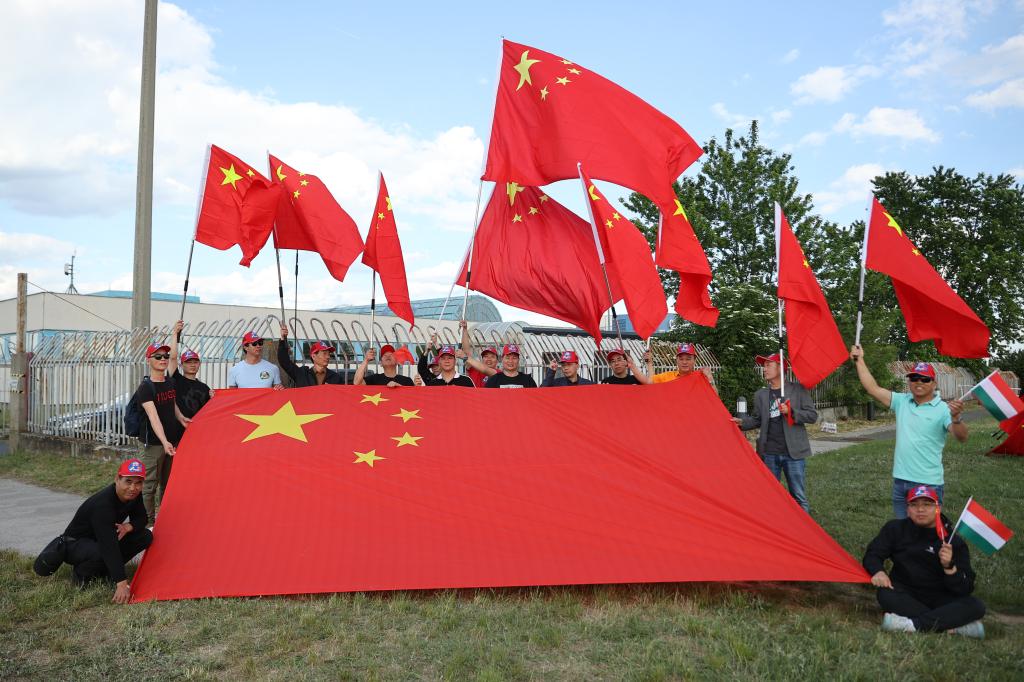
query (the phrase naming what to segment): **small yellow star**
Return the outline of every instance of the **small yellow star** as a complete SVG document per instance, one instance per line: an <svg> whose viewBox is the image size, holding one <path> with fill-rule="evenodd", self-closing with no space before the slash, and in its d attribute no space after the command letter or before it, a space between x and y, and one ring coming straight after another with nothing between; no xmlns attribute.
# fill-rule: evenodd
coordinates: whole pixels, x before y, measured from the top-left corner
<svg viewBox="0 0 1024 682"><path fill-rule="evenodd" d="M535 215L539 213L539 209L535 207L530 207L529 210L529 214L531 215Z"/></svg>
<svg viewBox="0 0 1024 682"><path fill-rule="evenodd" d="M515 198L518 193L524 191L525 188L519 185L515 182L507 183L507 187L506 191L510 202L510 206L514 205Z"/></svg>
<svg viewBox="0 0 1024 682"><path fill-rule="evenodd" d="M271 435L278 434L304 442L308 442L302 427L305 424L331 416L331 414L309 414L297 415L292 404L289 400L272 415L260 415L238 414L234 416L258 425L242 442L246 442Z"/></svg>
<svg viewBox="0 0 1024 682"><path fill-rule="evenodd" d="M572 74L576 75L580 75L581 71L575 68L571 68L567 70L567 71Z"/></svg>
<svg viewBox="0 0 1024 682"><path fill-rule="evenodd" d="M916 247L912 249L912 254L918 256L916 255L920 255L920 252Z"/></svg>
<svg viewBox="0 0 1024 682"><path fill-rule="evenodd" d="M418 446L418 441L424 437L419 437L411 436L407 431L402 437L391 437L391 439L396 441L396 447L401 447L407 445Z"/></svg>
<svg viewBox="0 0 1024 682"><path fill-rule="evenodd" d="M297 188L293 193L293 198L299 198L300 194L300 192Z"/></svg>
<svg viewBox="0 0 1024 682"><path fill-rule="evenodd" d="M382 393L378 393L374 395L370 395L364 394L360 404L365 403L372 403L376 406L383 402L389 401L389 399L382 397Z"/></svg>
<svg viewBox="0 0 1024 682"><path fill-rule="evenodd" d="M540 91L540 93L542 101L545 100L549 92L546 86L546 84Z"/></svg>
<svg viewBox="0 0 1024 682"><path fill-rule="evenodd" d="M372 469L375 461L386 459L382 457L376 456L375 449L364 453L353 451L357 458L353 463L366 463Z"/></svg>
<svg viewBox="0 0 1024 682"><path fill-rule="evenodd" d="M386 203L386 207L389 212L393 211L392 207L392 203L390 197L386 195L385 199Z"/></svg>
<svg viewBox="0 0 1024 682"><path fill-rule="evenodd" d="M571 65L574 63L570 61L563 58L561 61L564 65Z"/></svg>
<svg viewBox="0 0 1024 682"><path fill-rule="evenodd" d="M390 416L401 418L403 421L403 423L407 423L410 419L423 419L419 415L419 410L414 410L410 411L400 407L400 412Z"/></svg>
<svg viewBox="0 0 1024 682"><path fill-rule="evenodd" d="M515 214L513 217L512 222L514 223L518 222L522 222L523 218L520 214Z"/></svg>
<svg viewBox="0 0 1024 682"><path fill-rule="evenodd" d="M886 211L883 211L883 215L887 218L888 222L888 226L893 227L897 232L899 234L903 237L903 233L900 227L893 217Z"/></svg>
<svg viewBox="0 0 1024 682"><path fill-rule="evenodd" d="M560 77L555 79L557 84L566 85L571 82L567 77Z"/></svg>
<svg viewBox="0 0 1024 682"><path fill-rule="evenodd" d="M520 79L516 89L517 91L522 87L524 83L532 85L530 69L535 63L539 63L541 60L529 59L528 56L528 50L524 50L519 63L512 68L519 73Z"/></svg>
<svg viewBox="0 0 1024 682"><path fill-rule="evenodd" d="M688 221L688 218L678 198L675 199L676 210L672 215L682 215L684 219Z"/></svg>
<svg viewBox="0 0 1024 682"><path fill-rule="evenodd" d="M307 174L303 172L299 172L298 175L299 177L303 177Z"/></svg>
<svg viewBox="0 0 1024 682"><path fill-rule="evenodd" d="M606 227L610 229L614 226L613 220L609 219L605 221L605 223Z"/></svg>
<svg viewBox="0 0 1024 682"><path fill-rule="evenodd" d="M382 212L380 212L377 214L378 220L383 220L385 216L386 215Z"/></svg>
<svg viewBox="0 0 1024 682"><path fill-rule="evenodd" d="M803 262L804 267L808 268L810 267L809 264L808 260L805 258L804 257Z"/></svg>
<svg viewBox="0 0 1024 682"><path fill-rule="evenodd" d="M303 186L308 186L309 182L308 181L304 179L300 181L300 185Z"/></svg>
<svg viewBox="0 0 1024 682"><path fill-rule="evenodd" d="M255 177L256 173L250 168L247 172L247 176L251 178L251 177Z"/></svg>
<svg viewBox="0 0 1024 682"><path fill-rule="evenodd" d="M276 174L279 181L283 181L287 176L283 173L283 165L279 165L276 170Z"/></svg>
<svg viewBox="0 0 1024 682"><path fill-rule="evenodd" d="M619 221L621 218L621 217L617 212L613 212L612 217L615 221Z"/></svg>
<svg viewBox="0 0 1024 682"><path fill-rule="evenodd" d="M541 203L548 201L549 197L546 195L541 194L540 199L539 199Z"/></svg>
<svg viewBox="0 0 1024 682"><path fill-rule="evenodd" d="M236 184L238 180L242 180L242 176L238 175L234 168L233 164L231 164L228 169L220 168L224 175L224 178L221 185L232 184L233 189L237 190Z"/></svg>

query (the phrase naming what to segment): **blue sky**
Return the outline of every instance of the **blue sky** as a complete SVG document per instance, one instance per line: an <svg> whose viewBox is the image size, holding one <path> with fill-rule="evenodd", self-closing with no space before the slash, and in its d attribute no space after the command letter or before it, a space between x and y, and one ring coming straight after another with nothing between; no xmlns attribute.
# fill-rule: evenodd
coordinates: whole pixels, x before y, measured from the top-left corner
<svg viewBox="0 0 1024 682"><path fill-rule="evenodd" d="M785 4L648 2L633 10L623 3L364 3L178 2L159 5L153 289L178 293L183 280L205 147L211 141L260 167L268 149L292 165L322 177L365 232L373 202L377 169L383 170L393 199L414 297L444 296L468 243L481 158L490 120L500 35L561 55L620 83L677 120L700 142L759 119L765 144L791 153L802 191L813 193L819 214L846 223L863 215L871 176L890 169L925 175L937 164L968 174L1010 172L1024 178L1024 155L1017 138L1024 115L1024 2L963 0ZM0 298L14 296L16 271L47 289L64 290L63 263L77 250L77 286L82 292L131 286L142 2L127 0L95 0L85 4L25 0L0 6L0 37L11 60L0 73L0 97L5 103L0 130ZM277 305L273 250L266 250L248 270L237 266L238 254L197 246L190 291L205 301ZM301 256L300 306L317 307L368 301L370 271L356 264L343 285L332 281L314 253ZM573 209L584 212L576 183L560 183L551 192ZM534 315L503 308L506 319L537 319Z"/></svg>

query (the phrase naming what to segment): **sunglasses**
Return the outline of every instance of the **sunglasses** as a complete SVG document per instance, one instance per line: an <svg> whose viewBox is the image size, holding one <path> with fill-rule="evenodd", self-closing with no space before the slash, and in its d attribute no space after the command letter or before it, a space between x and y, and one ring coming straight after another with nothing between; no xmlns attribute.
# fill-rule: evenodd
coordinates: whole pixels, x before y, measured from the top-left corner
<svg viewBox="0 0 1024 682"><path fill-rule="evenodd" d="M169 354L164 354L156 353L158 354L152 354L151 359L160 360L169 360L170 356Z"/></svg>
<svg viewBox="0 0 1024 682"><path fill-rule="evenodd" d="M919 383L930 383L934 380L930 377L918 375L911 375L907 378L910 382Z"/></svg>
<svg viewBox="0 0 1024 682"><path fill-rule="evenodd" d="M245 347L251 346L255 346L262 347L264 343L264 341L262 340L258 340L247 344L244 344Z"/></svg>

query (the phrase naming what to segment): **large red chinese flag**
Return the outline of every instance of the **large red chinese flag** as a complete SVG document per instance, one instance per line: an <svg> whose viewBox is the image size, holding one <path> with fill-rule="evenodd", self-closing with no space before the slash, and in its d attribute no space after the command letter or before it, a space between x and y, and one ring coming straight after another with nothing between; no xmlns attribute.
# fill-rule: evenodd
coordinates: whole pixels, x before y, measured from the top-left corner
<svg viewBox="0 0 1024 682"><path fill-rule="evenodd" d="M655 260L657 266L676 271L680 277L680 284L674 307L679 316L697 324L715 327L719 314L718 309L712 304L708 290L712 275L706 255L678 198L669 206L659 206L661 214Z"/></svg>
<svg viewBox="0 0 1024 682"><path fill-rule="evenodd" d="M950 357L971 358L988 357L989 329L973 311L935 270L905 234L894 218L873 198L872 206L865 246L865 266L890 276L902 312L907 324L908 338L915 342L933 339L939 353Z"/></svg>
<svg viewBox="0 0 1024 682"><path fill-rule="evenodd" d="M1024 456L1024 413L1020 413L1010 419L1002 420L998 427L1009 435L1001 444L994 448L991 452L996 454Z"/></svg>
<svg viewBox="0 0 1024 682"><path fill-rule="evenodd" d="M195 236L196 241L220 250L226 250L237 244L242 250L241 265L248 266L265 244L273 227L278 208L281 189L249 165L217 146L210 145L203 192Z"/></svg>
<svg viewBox="0 0 1024 682"><path fill-rule="evenodd" d="M577 176L577 163L581 161L593 176L636 190L660 203L672 203L671 183L704 152L680 125L635 95L594 72L559 56L507 40L503 42L498 88L484 179L501 183L512 181L535 187Z"/></svg>
<svg viewBox="0 0 1024 682"><path fill-rule="evenodd" d="M403 256L392 205L382 173L379 177L379 192L362 256L362 263L376 271L379 275L388 305L397 316L414 326L414 316L411 305Z"/></svg>
<svg viewBox="0 0 1024 682"><path fill-rule="evenodd" d="M327 269L336 280L343 281L350 266L363 249L363 242L355 222L336 201L323 182L316 176L299 172L272 155L268 155L273 179L284 187L274 233L275 245L279 248L303 250L319 253Z"/></svg>
<svg viewBox="0 0 1024 682"><path fill-rule="evenodd" d="M825 297L804 253L778 203L775 203L775 223L778 254L778 298L784 302L789 361L794 373L801 384L810 390L848 359L849 353L832 315Z"/></svg>
<svg viewBox="0 0 1024 682"><path fill-rule="evenodd" d="M505 303L574 324L588 332L600 343L600 318L611 303L599 261L592 226L535 187L522 187L514 182L497 187L485 211L475 237L470 287ZM465 261L456 284L466 286L466 265Z"/></svg>
<svg viewBox="0 0 1024 682"><path fill-rule="evenodd" d="M705 378L697 373L673 382L643 388L587 386L570 391L484 391L453 389L322 386L279 391L239 390L218 393L190 425L176 453L174 473L154 529L154 539L132 584L134 600L358 591L568 584L770 580L868 582L865 570L805 514L760 462ZM482 447L478 433L465 425L489 423L495 414L514 415L530 428L518 430L515 438L493 438Z"/></svg>
<svg viewBox="0 0 1024 682"><path fill-rule="evenodd" d="M616 282L625 302L630 321L636 333L643 338L649 338L667 316L667 301L647 240L634 225L611 206L580 166L578 171L585 192L594 230L599 237L603 256L611 279Z"/></svg>

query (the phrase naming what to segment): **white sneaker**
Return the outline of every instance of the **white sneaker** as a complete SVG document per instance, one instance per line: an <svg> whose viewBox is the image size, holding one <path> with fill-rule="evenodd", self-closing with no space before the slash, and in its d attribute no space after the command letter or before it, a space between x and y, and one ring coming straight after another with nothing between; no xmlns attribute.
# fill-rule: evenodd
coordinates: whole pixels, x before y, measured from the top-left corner
<svg viewBox="0 0 1024 682"><path fill-rule="evenodd" d="M916 629L911 619L892 613L884 613L883 620L881 626L883 630L894 632L916 632Z"/></svg>
<svg viewBox="0 0 1024 682"><path fill-rule="evenodd" d="M953 633L964 636L973 638L984 639L985 633L983 624L979 619L952 630Z"/></svg>

